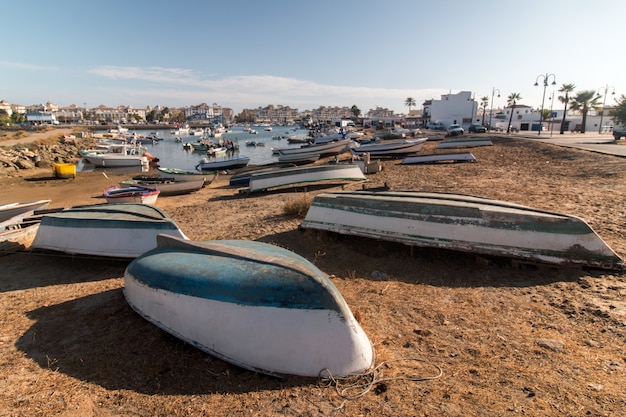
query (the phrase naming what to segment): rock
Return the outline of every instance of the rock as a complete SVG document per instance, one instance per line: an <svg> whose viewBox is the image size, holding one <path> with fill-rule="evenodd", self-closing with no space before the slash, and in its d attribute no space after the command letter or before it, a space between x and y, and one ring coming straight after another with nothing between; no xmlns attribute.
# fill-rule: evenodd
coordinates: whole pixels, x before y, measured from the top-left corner
<svg viewBox="0 0 626 417"><path fill-rule="evenodd" d="M535 342L537 345L545 349L546 349L559 353L563 351L564 343L562 340L544 339L537 339Z"/></svg>

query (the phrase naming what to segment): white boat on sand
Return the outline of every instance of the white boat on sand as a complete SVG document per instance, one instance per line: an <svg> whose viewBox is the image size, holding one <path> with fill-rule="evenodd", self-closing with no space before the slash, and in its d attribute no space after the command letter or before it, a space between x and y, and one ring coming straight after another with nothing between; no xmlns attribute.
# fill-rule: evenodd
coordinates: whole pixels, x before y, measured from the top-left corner
<svg viewBox="0 0 626 417"><path fill-rule="evenodd" d="M326 193L316 195L301 227L307 229L316 229L403 243L407 245L442 248L488 255L516 258L538 263L548 263L560 265L576 265L610 269L623 269L624 262L591 228L584 220L574 216L544 211L512 203L482 197L454 194L407 191L355 191Z"/></svg>
<svg viewBox="0 0 626 417"><path fill-rule="evenodd" d="M246 156L239 156L241 157L225 158L212 158L214 159L203 158L195 168L202 171L211 170L220 170L241 168L247 166L250 161L250 157Z"/></svg>
<svg viewBox="0 0 626 417"><path fill-rule="evenodd" d="M134 185L123 188L112 186L106 189L103 195L109 204L131 203L148 204L155 204L161 191L153 187L149 187L138 185Z"/></svg>
<svg viewBox="0 0 626 417"><path fill-rule="evenodd" d="M121 188L126 188L136 186L140 186L154 188L160 192L158 196L169 196L187 194L200 190L204 185L204 180L202 179L191 181L177 181L172 178L153 177L153 179L135 180L123 181L119 183Z"/></svg>
<svg viewBox="0 0 626 417"><path fill-rule="evenodd" d="M462 153L448 153L434 154L410 156L404 158L400 165L425 164L443 163L464 162L477 162L477 160L473 154L469 152L464 152Z"/></svg>
<svg viewBox="0 0 626 417"><path fill-rule="evenodd" d="M400 156L419 152L423 147L428 138L418 138L416 139L410 139L398 141L388 141L374 142L350 148L351 152L356 155L362 155L365 153L369 153L371 157L390 156Z"/></svg>
<svg viewBox="0 0 626 417"><path fill-rule="evenodd" d="M51 201L52 200L46 199L41 200L36 200L24 202L17 202L0 204L0 223L13 218L18 215L37 210L42 210L48 207Z"/></svg>
<svg viewBox="0 0 626 417"><path fill-rule="evenodd" d="M462 137L460 138L452 139L448 139L438 143L437 147L438 149L457 148L482 147L480 146L492 146L493 144L491 138L485 137Z"/></svg>
<svg viewBox="0 0 626 417"><path fill-rule="evenodd" d="M366 177L358 165L350 164L329 164L327 165L321 165L285 168L269 172L265 172L251 175L249 181L249 187L243 192L252 192L265 191L270 189L308 183L365 181Z"/></svg>
<svg viewBox="0 0 626 417"><path fill-rule="evenodd" d="M142 255L129 264L124 275L124 294L129 305L143 317L165 331L206 352L233 364L254 371L276 376L293 375L316 378L320 376L344 376L368 371L374 364L374 351L368 337L355 319L344 299L327 275L301 256L282 248L265 243L243 240L194 242L158 236L158 247Z"/></svg>
<svg viewBox="0 0 626 417"><path fill-rule="evenodd" d="M40 221L39 217L34 216L35 211L31 210L30 211L22 213L0 223L0 251L16 251L29 248L36 235Z"/></svg>
<svg viewBox="0 0 626 417"><path fill-rule="evenodd" d="M188 239L172 219L162 210L154 206L142 204L101 204L88 206L76 207L44 215L41 219L40 227L31 247L35 249L58 251L66 253L125 258L134 258L156 247L156 236L161 233L184 239Z"/></svg>

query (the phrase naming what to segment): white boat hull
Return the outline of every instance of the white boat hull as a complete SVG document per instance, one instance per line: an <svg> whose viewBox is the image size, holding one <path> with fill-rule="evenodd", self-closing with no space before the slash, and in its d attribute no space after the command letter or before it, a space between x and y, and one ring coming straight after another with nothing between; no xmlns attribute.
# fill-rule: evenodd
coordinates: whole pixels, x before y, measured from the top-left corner
<svg viewBox="0 0 626 417"><path fill-rule="evenodd" d="M376 192L356 191L350 192L325 193L316 196L301 227L375 238L417 246L436 247L499 256L505 256L561 265L574 264L613 269L623 268L623 262L615 253L582 219L572 216L533 209L528 207L491 199L454 194L410 192Z"/></svg>
<svg viewBox="0 0 626 417"><path fill-rule="evenodd" d="M37 200L25 202L20 202L1 204L0 207L0 223L11 219L22 214L29 212L46 209L52 200L45 199L47 200Z"/></svg>
<svg viewBox="0 0 626 417"><path fill-rule="evenodd" d="M317 145L306 145L299 148L292 148L278 149L279 155L292 155L296 154L307 155L311 155L318 154L322 156L333 155L337 155L346 151L350 142L350 139L338 140L340 141L326 143Z"/></svg>
<svg viewBox="0 0 626 417"><path fill-rule="evenodd" d="M190 171L177 169L167 168L162 168L157 168L160 177L167 178L173 178L177 181L193 181L201 179L204 181L204 185L210 184L216 177L218 175L217 172L208 172Z"/></svg>
<svg viewBox="0 0 626 417"><path fill-rule="evenodd" d="M275 188L292 185L325 181L362 181L367 179L358 165L348 164L336 164L334 165L321 165L305 167L286 168L270 172L255 174L250 175L249 188L250 192L262 191Z"/></svg>
<svg viewBox="0 0 626 417"><path fill-rule="evenodd" d="M368 152L372 157L379 156L390 156L403 155L420 152L428 138L420 138L418 139L411 139L400 141L386 141L381 143L377 143L361 145L350 149L352 153L358 155L362 155Z"/></svg>
<svg viewBox="0 0 626 417"><path fill-rule="evenodd" d="M286 261L278 251L289 252L275 247L266 256L262 251L257 259L250 258L236 246L228 246L228 241L210 241L197 244L224 246L225 252L188 252L171 249L161 253L158 248L142 256L129 265L124 276L124 291L127 301L135 311L155 325L202 350L243 368L272 375L293 375L316 377L330 373L336 376L358 373L370 369L375 357L369 340L336 289L325 275L320 283L313 283L318 277L310 276L303 269L304 259L292 253ZM323 302L307 293L306 288L316 294L324 286ZM292 290L303 285L295 301ZM253 242L244 244L250 246L270 245ZM192 272L191 279L183 275ZM311 300L312 305L306 304L306 300ZM231 247L236 254L231 256ZM280 298L284 290L285 299Z"/></svg>
<svg viewBox="0 0 626 417"><path fill-rule="evenodd" d="M152 206L139 204L124 204L114 205L103 204L93 206L79 207L45 215L42 217L40 226L31 248L57 251L73 254L80 254L113 257L134 258L156 247L156 235L165 234L180 238L187 239L185 235L165 212Z"/></svg>

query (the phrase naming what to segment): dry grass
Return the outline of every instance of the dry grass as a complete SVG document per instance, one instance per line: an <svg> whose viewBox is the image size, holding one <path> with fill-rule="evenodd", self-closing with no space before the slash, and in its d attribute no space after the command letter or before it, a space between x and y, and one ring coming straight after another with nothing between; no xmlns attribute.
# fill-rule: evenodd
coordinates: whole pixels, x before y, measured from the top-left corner
<svg viewBox="0 0 626 417"><path fill-rule="evenodd" d="M295 216L299 217L304 218L314 198L306 193L301 193L294 198L290 198L285 202L283 211L286 215Z"/></svg>

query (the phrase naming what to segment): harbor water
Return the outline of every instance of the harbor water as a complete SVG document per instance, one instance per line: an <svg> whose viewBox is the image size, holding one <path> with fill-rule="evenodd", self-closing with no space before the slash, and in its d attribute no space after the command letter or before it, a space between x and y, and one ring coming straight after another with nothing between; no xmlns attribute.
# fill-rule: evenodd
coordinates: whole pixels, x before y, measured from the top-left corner
<svg viewBox="0 0 626 417"><path fill-rule="evenodd" d="M301 147L302 143L290 144L287 140L288 136L303 139L308 136L309 131L305 129L299 129L294 126L273 126L271 131L267 131L264 126L251 126L255 134L250 133L242 127L235 127L220 136L222 140L230 140L238 144L239 150L230 156L250 156L250 165L264 165L278 162L278 156L273 154L272 148L288 148ZM205 152L186 150L184 144L198 141L201 137L192 135L184 135L178 136L167 130L150 131L146 130L129 130L129 134L135 133L147 137L156 134L158 140L151 144L144 144L146 151L158 159L158 166L188 170L194 170L201 160L208 157ZM90 171L95 168L84 161L82 165L78 167L78 171ZM249 146L246 142L250 141L257 142L257 146ZM129 168L110 168L106 170L129 170ZM229 157L219 156L214 160L228 159ZM212 142L217 143L220 138L210 138Z"/></svg>

